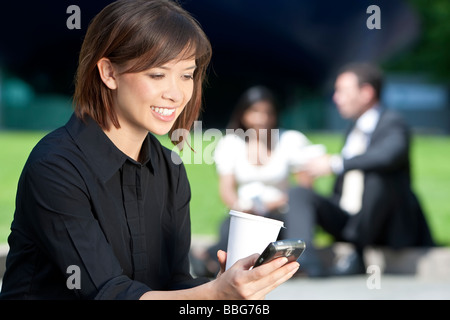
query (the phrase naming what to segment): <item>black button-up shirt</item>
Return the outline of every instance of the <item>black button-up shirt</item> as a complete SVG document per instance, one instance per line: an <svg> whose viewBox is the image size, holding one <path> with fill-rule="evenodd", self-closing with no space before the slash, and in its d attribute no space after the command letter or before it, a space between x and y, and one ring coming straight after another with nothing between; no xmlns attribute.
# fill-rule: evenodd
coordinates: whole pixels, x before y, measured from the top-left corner
<svg viewBox="0 0 450 320"><path fill-rule="evenodd" d="M1 294L3 298L36 299L82 298L113 299L138 299L145 291L179 289L195 286L204 281L194 280L189 273L190 221L189 208L190 190L184 166L173 163L171 150L163 147L155 137L149 134L143 144L141 153L142 163L136 162L120 151L109 139L94 120L89 118L84 122L73 115L65 126L54 131L42 139L32 151L19 180L14 218L8 240L10 246Z"/></svg>

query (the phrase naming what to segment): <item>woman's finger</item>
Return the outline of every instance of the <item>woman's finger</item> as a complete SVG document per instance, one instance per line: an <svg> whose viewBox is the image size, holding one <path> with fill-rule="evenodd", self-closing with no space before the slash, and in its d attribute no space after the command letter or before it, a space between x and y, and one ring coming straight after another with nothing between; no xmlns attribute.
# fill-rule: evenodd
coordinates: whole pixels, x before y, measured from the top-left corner
<svg viewBox="0 0 450 320"><path fill-rule="evenodd" d="M286 263L287 259L285 258L280 258L264 265L258 267L250 271L252 273L251 278L254 279L251 284L255 299L264 298L265 295L292 277L297 271L299 267L298 262L294 262Z"/></svg>
<svg viewBox="0 0 450 320"><path fill-rule="evenodd" d="M219 261L220 266L220 270L217 276L218 277L225 272L226 264L227 254L226 252L222 250L218 250L217 253L218 263Z"/></svg>
<svg viewBox="0 0 450 320"><path fill-rule="evenodd" d="M252 271L253 271L251 275L251 280L258 280L270 274L276 270L280 268L288 262L288 259L285 257L281 257L259 266L251 270Z"/></svg>
<svg viewBox="0 0 450 320"><path fill-rule="evenodd" d="M261 288L254 297L260 299L264 299L265 296L277 287L282 284L288 280L298 271L299 265L297 262L290 262L278 270L275 271L273 275L271 275L271 280L267 282L267 285L264 283L261 284Z"/></svg>
<svg viewBox="0 0 450 320"><path fill-rule="evenodd" d="M243 258L237 261L233 266L236 265L236 266L245 270L249 270L255 263L259 256L260 255L256 253L244 258Z"/></svg>

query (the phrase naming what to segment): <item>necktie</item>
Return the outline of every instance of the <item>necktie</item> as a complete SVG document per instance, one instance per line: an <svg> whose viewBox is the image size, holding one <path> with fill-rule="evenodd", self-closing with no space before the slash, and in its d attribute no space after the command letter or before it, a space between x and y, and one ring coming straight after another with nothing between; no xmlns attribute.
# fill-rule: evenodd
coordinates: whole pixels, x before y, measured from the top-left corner
<svg viewBox="0 0 450 320"><path fill-rule="evenodd" d="M359 212L361 208L364 185L364 173L360 170L351 170L344 173L342 194L340 201L340 207L351 214L355 214ZM365 152L367 144L367 137L363 132L355 127L350 134L348 138L349 140L352 156L356 156Z"/></svg>

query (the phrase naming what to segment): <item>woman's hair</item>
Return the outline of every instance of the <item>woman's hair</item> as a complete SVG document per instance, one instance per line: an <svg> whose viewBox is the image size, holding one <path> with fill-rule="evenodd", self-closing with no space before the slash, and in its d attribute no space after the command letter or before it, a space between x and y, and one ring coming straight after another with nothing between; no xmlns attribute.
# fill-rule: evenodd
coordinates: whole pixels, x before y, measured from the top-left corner
<svg viewBox="0 0 450 320"><path fill-rule="evenodd" d="M248 142L257 137L252 129L247 127L244 123L243 120L244 113L252 106L256 103L262 101L267 102L272 106L275 119L272 128L265 128L268 130L262 133L266 137L259 141L261 142L265 142L268 149L272 149L276 144L278 142L271 139L277 137L272 135L273 129L277 129L278 125L278 102L273 92L265 86L254 86L246 90L240 97L235 107L228 125L228 129L232 129L236 135Z"/></svg>
<svg viewBox="0 0 450 320"><path fill-rule="evenodd" d="M202 95L202 85L211 56L211 44L196 20L187 12L174 2L169 0L118 0L105 7L90 23L81 49L75 83L74 103L76 116L83 118L88 114L104 129L108 129L108 117L116 128L121 128L113 106L113 91L106 86L101 79L97 67L97 62L102 58L107 58L114 64L127 67L123 73L134 73L161 66L167 63L183 54L182 59L195 58L197 68L194 73L194 84L192 97L170 130L169 137L175 129L185 129L190 130L193 123L198 117L201 109Z"/></svg>
<svg viewBox="0 0 450 320"><path fill-rule="evenodd" d="M254 86L246 90L240 97L235 107L231 116L230 121L227 127L235 130L240 129L244 130L244 131L248 129L242 121L243 116L247 109L256 103L262 101L266 101L273 107L276 118L278 118L277 113L278 109L278 103L276 98L274 94L271 90L266 87L262 86ZM274 128L267 128L270 129L275 129L278 125L278 119L276 119L275 123Z"/></svg>

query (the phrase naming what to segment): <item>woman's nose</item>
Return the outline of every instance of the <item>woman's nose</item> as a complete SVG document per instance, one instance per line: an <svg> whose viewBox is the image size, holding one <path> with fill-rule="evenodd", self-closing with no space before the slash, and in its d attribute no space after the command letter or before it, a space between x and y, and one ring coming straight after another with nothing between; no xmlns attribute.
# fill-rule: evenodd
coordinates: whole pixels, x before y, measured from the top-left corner
<svg viewBox="0 0 450 320"><path fill-rule="evenodd" d="M175 103L182 101L183 97L183 91L180 84L174 79L170 81L169 80L168 84L163 93L163 98L170 100Z"/></svg>

